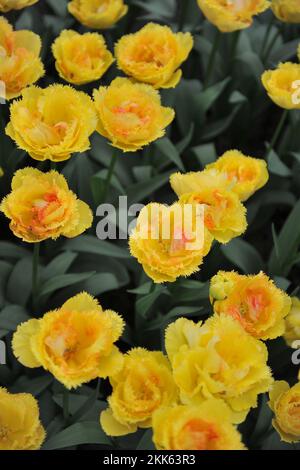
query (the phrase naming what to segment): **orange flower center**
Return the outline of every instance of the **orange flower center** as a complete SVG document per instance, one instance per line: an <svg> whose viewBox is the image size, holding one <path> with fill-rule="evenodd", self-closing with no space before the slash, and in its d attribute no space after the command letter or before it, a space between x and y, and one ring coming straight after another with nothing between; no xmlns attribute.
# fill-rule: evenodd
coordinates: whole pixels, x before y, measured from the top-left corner
<svg viewBox="0 0 300 470"><path fill-rule="evenodd" d="M195 450L211 450L216 449L216 440L218 439L219 435L215 428L214 424L198 419L193 419L186 424L183 428L181 432L179 438L180 446L184 451L184 449Z"/></svg>
<svg viewBox="0 0 300 470"><path fill-rule="evenodd" d="M38 223L43 223L45 218L49 213L49 208L51 207L53 209L59 206L59 200L56 194L57 193L52 192L50 193L46 193L42 199L36 199L33 203L32 210L31 208L33 215L33 220L37 222Z"/></svg>

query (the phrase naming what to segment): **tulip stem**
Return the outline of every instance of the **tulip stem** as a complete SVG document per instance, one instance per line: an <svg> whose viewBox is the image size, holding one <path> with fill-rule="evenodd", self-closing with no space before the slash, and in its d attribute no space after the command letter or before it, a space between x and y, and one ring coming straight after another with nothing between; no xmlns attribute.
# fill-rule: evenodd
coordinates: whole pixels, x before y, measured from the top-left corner
<svg viewBox="0 0 300 470"><path fill-rule="evenodd" d="M266 47L267 46L270 35L274 21L274 17L275 16L271 15L269 23L265 34L260 53L261 58L262 57L264 56L264 52Z"/></svg>
<svg viewBox="0 0 300 470"><path fill-rule="evenodd" d="M269 45L262 58L263 63L266 63L269 57L276 42L281 33L280 29L278 29Z"/></svg>
<svg viewBox="0 0 300 470"><path fill-rule="evenodd" d="M114 148L113 155L112 153L110 164L105 182L104 183L104 187L102 196L101 201L101 203L105 203L108 193L110 186L110 185L117 159L117 152Z"/></svg>
<svg viewBox="0 0 300 470"><path fill-rule="evenodd" d="M34 244L32 263L32 298L33 308L35 309L37 305L38 292L39 284L39 263L40 247L40 243L38 242Z"/></svg>
<svg viewBox="0 0 300 470"><path fill-rule="evenodd" d="M65 424L68 424L69 416L69 392L66 388L63 393L63 413Z"/></svg>
<svg viewBox="0 0 300 470"><path fill-rule="evenodd" d="M213 71L215 62L216 54L218 50L219 45L221 38L221 31L217 30L212 47L209 59L205 78L203 88L206 89L210 83L211 75Z"/></svg>
<svg viewBox="0 0 300 470"><path fill-rule="evenodd" d="M188 0L182 0L181 3L181 5L179 7L179 16L178 27L178 31L182 31L185 24L187 10L188 4Z"/></svg>
<svg viewBox="0 0 300 470"><path fill-rule="evenodd" d="M265 155L265 159L266 159L274 148L278 140L286 120L288 115L288 110L286 109L282 112L281 118L277 126L271 141L267 149L267 151Z"/></svg>

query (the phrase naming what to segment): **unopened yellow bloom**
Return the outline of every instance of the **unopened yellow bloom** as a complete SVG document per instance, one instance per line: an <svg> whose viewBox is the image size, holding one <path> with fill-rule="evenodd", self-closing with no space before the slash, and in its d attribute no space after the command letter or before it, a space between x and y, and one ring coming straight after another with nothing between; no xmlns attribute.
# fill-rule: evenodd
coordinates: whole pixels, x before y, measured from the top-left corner
<svg viewBox="0 0 300 470"><path fill-rule="evenodd" d="M39 408L36 399L30 394L25 393L11 394L4 388L0 388L0 450L39 450L45 438L45 431L39 419Z"/></svg>
<svg viewBox="0 0 300 470"><path fill-rule="evenodd" d="M42 161L49 159L57 162L69 159L74 152L84 152L90 148L89 138L96 128L97 118L93 103L89 96L82 92L77 91L69 86L57 85L52 85L45 89L32 86L22 91L22 98L13 102L10 107L10 122L6 128L6 134L12 138L20 148L28 152L32 158Z"/></svg>
<svg viewBox="0 0 300 470"><path fill-rule="evenodd" d="M114 344L121 336L124 326L123 320L117 313L110 310L103 310L96 300L88 294L83 292L65 302L61 308L47 313L40 320L34 319L21 324L14 335L12 343L14 354L24 366L32 368L41 366L53 374L55 378L65 385L68 389L75 388L98 377L105 378L116 373L121 369L123 362L122 355Z"/></svg>
<svg viewBox="0 0 300 470"><path fill-rule="evenodd" d="M235 237L239 236L244 233L247 227L246 210L236 194L229 189L227 179L221 174L213 170L212 171L194 172L183 174L178 173L171 175L171 186L178 196L181 204L201 204L205 207L204 218L204 222L207 229L215 239L222 243L226 243Z"/></svg>
<svg viewBox="0 0 300 470"><path fill-rule="evenodd" d="M276 17L280 20L289 23L300 23L300 4L298 0L272 0L272 3L271 7Z"/></svg>
<svg viewBox="0 0 300 470"><path fill-rule="evenodd" d="M273 422L273 425L281 437L282 441L289 442L300 442L300 382L290 388L288 383L284 381L276 381L273 386L269 394L270 399L269 404L275 415Z"/></svg>
<svg viewBox="0 0 300 470"><path fill-rule="evenodd" d="M119 68L128 75L141 82L147 83L152 85L156 88L172 88L176 86L181 78L182 72L179 68L187 58L193 46L193 39L190 33L173 33L169 27L153 23L149 23L136 33L123 36L116 45L115 52Z"/></svg>
<svg viewBox="0 0 300 470"><path fill-rule="evenodd" d="M100 89L94 91L94 98L99 120L97 130L102 135L111 141L113 146L124 151L136 151L161 137L165 134L165 128L173 121L175 113L172 108L162 107L159 93L150 86L144 84L132 83L129 79L123 78L117 78L107 87L100 87Z"/></svg>
<svg viewBox="0 0 300 470"><path fill-rule="evenodd" d="M73 0L69 2L68 7L69 12L81 23L88 27L96 29L106 29L111 27L124 16L125 16L128 10L128 6L125 5L123 0Z"/></svg>
<svg viewBox="0 0 300 470"><path fill-rule="evenodd" d="M141 348L135 348L130 351L124 357L124 364L122 370L116 375L110 378L113 389L112 395L108 398L109 408L101 413L100 420L101 426L108 435L113 436L120 436L135 432L139 428L146 428L151 427L153 414L159 407L171 405L175 403L177 399L177 389L173 379L170 365L168 359L160 352L151 352Z"/></svg>
<svg viewBox="0 0 300 470"><path fill-rule="evenodd" d="M38 0L0 0L0 11L3 12L7 12L11 10L19 10L37 3Z"/></svg>
<svg viewBox="0 0 300 470"><path fill-rule="evenodd" d="M287 344L292 347L294 342L299 341L300 343L300 301L297 297L292 297L292 304L291 309L285 320L286 332L285 330L284 338Z"/></svg>
<svg viewBox="0 0 300 470"><path fill-rule="evenodd" d="M269 96L275 104L285 109L300 109L300 64L287 62L279 64L278 69L265 71L262 77L262 82Z"/></svg>
<svg viewBox="0 0 300 470"><path fill-rule="evenodd" d="M91 226L93 218L92 213L89 207L85 202L78 200L75 194L69 189L65 178L56 171L52 171L45 173L33 168L27 168L17 171L12 181L12 190L10 194L4 198L0 206L0 210L11 220L10 227L14 234L18 237L27 242L39 242L48 238L56 239L62 235L66 237L71 238L78 236Z"/></svg>
<svg viewBox="0 0 300 470"><path fill-rule="evenodd" d="M211 397L223 400L231 408L233 421L238 423L243 421L251 408L257 406L257 395L268 391L272 382L271 371L267 365L268 351L264 343L256 339L247 333L236 320L226 315L217 315L207 320L202 326L184 318L180 318L169 326L166 332L166 350L173 368L174 379L180 390L181 399L183 403L196 405Z"/></svg>
<svg viewBox="0 0 300 470"><path fill-rule="evenodd" d="M201 212L197 213L196 209L193 207L186 208L183 204L176 203L169 207L159 204L150 204L143 208L138 218L136 227L131 234L129 243L131 253L139 262L148 276L156 283L169 282L173 282L180 276L188 276L199 270L199 266L202 264L203 258L209 252L212 241L212 237L206 229L203 222L203 218Z"/></svg>
<svg viewBox="0 0 300 470"><path fill-rule="evenodd" d="M153 418L153 440L158 450L245 450L245 448L241 440L241 436L231 421L231 414L229 409L221 400L213 399L209 399L198 405L192 405L186 406L180 405L172 407L163 407L155 412Z"/></svg>
<svg viewBox="0 0 300 470"><path fill-rule="evenodd" d="M291 307L291 299L287 294L275 286L272 280L262 272L256 275L241 275L234 272L228 272L220 271L211 280L210 296L213 306L215 314L224 314L229 315L239 321L242 326L248 333L257 338L262 340L273 339L277 337L282 336L285 330L285 322L284 318L288 315Z"/></svg>
<svg viewBox="0 0 300 470"><path fill-rule="evenodd" d="M225 153L215 162L207 165L206 169L213 169L225 174L231 189L236 193L241 201L245 201L268 182L269 176L266 162L263 160L243 155L239 150L230 150Z"/></svg>
<svg viewBox="0 0 300 470"><path fill-rule="evenodd" d="M231 32L247 28L252 24L254 16L261 13L270 7L270 2L265 0L197 0L199 6L206 18L218 28L221 32Z"/></svg>
<svg viewBox="0 0 300 470"><path fill-rule="evenodd" d="M9 100L20 95L23 89L29 85L31 85L44 75L44 68L40 59L41 43L40 37L31 31L22 30L14 32L13 28L4 17L0 17L0 80L3 84L5 88L2 93L4 98Z"/></svg>
<svg viewBox="0 0 300 470"><path fill-rule="evenodd" d="M80 34L72 30L63 30L60 35L55 41L52 46L53 54L56 60L56 68L60 76L67 81L73 84L80 85L85 84L100 79L111 65L114 61L113 57L107 48L103 36L97 33L90 33Z"/></svg>

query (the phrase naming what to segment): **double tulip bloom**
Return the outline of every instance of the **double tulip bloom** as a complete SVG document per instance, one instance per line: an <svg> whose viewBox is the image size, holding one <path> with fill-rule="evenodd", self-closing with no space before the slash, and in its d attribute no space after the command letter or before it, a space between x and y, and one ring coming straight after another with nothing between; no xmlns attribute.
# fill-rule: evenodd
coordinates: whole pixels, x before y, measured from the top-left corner
<svg viewBox="0 0 300 470"><path fill-rule="evenodd" d="M78 236L91 226L93 218L92 212L86 203L77 199L76 195L70 190L64 177L55 171L45 173L33 168L27 168L17 171L12 181L12 192L4 198L0 206L0 210L10 219L10 227L13 233L24 241L33 243L42 241L51 238L55 240L62 235L66 237L71 238Z"/></svg>
<svg viewBox="0 0 300 470"><path fill-rule="evenodd" d="M272 9L276 17L280 20L284 22L291 23L300 23L300 4L298 0L272 0Z"/></svg>
<svg viewBox="0 0 300 470"><path fill-rule="evenodd" d="M271 3L266 0L197 0L199 6L206 18L218 28L222 32L227 33L247 28L252 24L254 16L259 14L266 10L270 7Z"/></svg>
<svg viewBox="0 0 300 470"><path fill-rule="evenodd" d="M300 64L288 62L286 63L282 63L274 70L266 70L262 76L262 83L272 101L280 107L288 110L295 109L300 109L299 89L300 79Z"/></svg>
<svg viewBox="0 0 300 470"><path fill-rule="evenodd" d="M56 62L56 68L61 78L75 85L82 85L100 79L115 60L107 48L103 36L97 33L90 33L80 34L72 30L64 30L52 45L52 49Z"/></svg>
<svg viewBox="0 0 300 470"><path fill-rule="evenodd" d="M69 12L80 22L85 26L96 29L105 29L110 28L124 16L125 16L128 10L128 6L124 4L124 0L73 0L69 2L68 7Z"/></svg>
<svg viewBox="0 0 300 470"><path fill-rule="evenodd" d="M96 128L97 122L97 116L92 100L87 94L77 91L69 86L57 85L52 85L45 89L30 87L22 92L21 99L13 102L10 108L10 121L6 128L6 134L12 138L20 148L28 152L31 157L37 160L43 161L48 159L57 162L69 159L74 152L84 152L90 148L89 138Z"/></svg>
<svg viewBox="0 0 300 470"><path fill-rule="evenodd" d="M273 386L269 394L270 399L269 404L275 415L273 421L273 425L281 437L282 440L289 443L300 441L300 409L299 405L300 401L300 382L299 382L291 388L288 383L284 381L276 381Z"/></svg>
<svg viewBox="0 0 300 470"><path fill-rule="evenodd" d="M161 407L174 405L177 400L177 388L174 382L169 361L161 352L150 351L140 348L135 348L128 352L124 357L123 367L119 373L111 377L110 380L113 390L111 395L108 399L109 408L101 413L100 422L103 429L109 436L118 436L125 435L136 432L138 428L149 428L152 424L152 417L154 412Z"/></svg>
<svg viewBox="0 0 300 470"><path fill-rule="evenodd" d="M170 108L162 106L159 93L152 87L146 84L132 83L129 79L123 78L117 78L107 87L102 87L94 91L94 100L98 117L97 131L103 136L110 140L113 146L127 152L129 151L134 152L141 149L146 145L164 136L166 127L173 121L175 114L174 110Z"/></svg>
<svg viewBox="0 0 300 470"><path fill-rule="evenodd" d="M4 17L0 17L0 80L5 84L5 98L9 100L20 95L23 89L29 85L31 85L44 75L44 68L40 59L41 43L40 37L33 32L24 30L14 31L13 28Z"/></svg>
<svg viewBox="0 0 300 470"><path fill-rule="evenodd" d="M137 221L137 226L130 236L130 247L131 253L142 265L149 277L157 283L168 282L173 282L180 276L187 276L198 270L204 258L209 252L213 239L222 243L226 243L245 232L247 227L246 210L242 203L267 183L269 177L265 161L245 156L240 152L233 150L226 153L215 162L209 165L202 171L183 174L178 173L171 175L170 182L173 189L179 199L177 203L169 207L151 204L141 211ZM174 230L174 220L176 213L181 222L181 229ZM184 221L185 207L195 208L189 214L190 220ZM151 218L151 212L155 212L158 207L162 215L160 219ZM197 212L196 207L203 207L203 218L197 221ZM163 228L166 224L170 229L170 237L163 237ZM191 241L198 241L195 249L191 248ZM152 237L155 227L158 231L158 237ZM193 227L192 233L187 232Z"/></svg>
<svg viewBox="0 0 300 470"><path fill-rule="evenodd" d="M98 377L104 378L117 373L122 368L123 358L115 344L121 335L124 327L123 319L115 312L110 310L103 310L96 300L87 293L81 293L65 302L61 308L47 313L39 320L33 319L21 324L14 335L12 343L14 354L23 365L30 368L42 367L52 373L56 379L65 385L68 389L75 388Z"/></svg>
<svg viewBox="0 0 300 470"><path fill-rule="evenodd" d="M41 446L45 438L46 433L39 419L39 408L36 399L30 394L25 393L15 394L10 394L5 388L0 388L0 407L1 413L0 436L0 450L38 450Z"/></svg>
<svg viewBox="0 0 300 470"><path fill-rule="evenodd" d="M0 0L0 12L7 12L13 10L19 10L32 5L38 2L38 0Z"/></svg>
<svg viewBox="0 0 300 470"><path fill-rule="evenodd" d="M227 272L221 271L211 279L210 288L210 297L215 313L228 315L236 319L248 333L257 338L264 340L273 339L283 335L285 331L285 318L289 313L291 306L291 299L287 294L275 286L273 282L262 272L257 275L241 275L234 272Z"/></svg>
<svg viewBox="0 0 300 470"><path fill-rule="evenodd" d="M245 447L241 441L241 436L231 421L231 416L228 407L220 400L211 398L196 406L192 405L180 405L162 408L155 412L153 418L153 440L158 450L184 450L195 451L210 450L214 451L219 450L245 450Z"/></svg>
<svg viewBox="0 0 300 470"><path fill-rule="evenodd" d="M244 421L250 409L257 406L257 395L268 391L273 381L271 371L267 364L268 352L264 343L249 335L237 321L229 316L223 314L209 318L204 324L194 322L185 318L180 318L169 326L166 332L166 351L172 366L174 379L180 391L180 398L183 403L197 405L209 398L221 399L231 410L233 422L239 423Z"/></svg>
<svg viewBox="0 0 300 470"><path fill-rule="evenodd" d="M291 308L289 313L285 320L286 325L286 329L284 334L284 338L287 344L292 347L294 342L300 341L300 301L297 297L292 297L291 302L292 300Z"/></svg>
<svg viewBox="0 0 300 470"><path fill-rule="evenodd" d="M115 50L118 66L124 73L138 81L152 85L155 88L173 88L178 84L182 76L182 72L179 68L187 58L193 46L193 39L190 33L173 33L169 27L153 23L149 23L136 33L123 36L116 45Z"/></svg>

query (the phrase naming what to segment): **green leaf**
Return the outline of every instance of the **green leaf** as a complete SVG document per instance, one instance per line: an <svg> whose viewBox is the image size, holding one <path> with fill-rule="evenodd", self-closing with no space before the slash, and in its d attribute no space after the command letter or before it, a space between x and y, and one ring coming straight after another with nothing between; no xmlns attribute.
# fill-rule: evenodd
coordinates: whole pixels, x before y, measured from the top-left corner
<svg viewBox="0 0 300 470"><path fill-rule="evenodd" d="M129 205L143 201L143 200L166 184L169 180L172 171L164 173L151 178L151 179L141 182L132 185L127 188L128 204Z"/></svg>
<svg viewBox="0 0 300 470"><path fill-rule="evenodd" d="M88 272L84 273L68 274L59 275L46 281L42 286L39 293L40 297L46 296L64 287L70 286L84 281L88 279L93 276L96 272Z"/></svg>
<svg viewBox="0 0 300 470"><path fill-rule="evenodd" d="M148 313L156 300L162 295L169 295L166 286L162 285L155 285L153 291L146 295L138 299L136 303L136 311L138 315L144 318L146 318Z"/></svg>
<svg viewBox="0 0 300 470"><path fill-rule="evenodd" d="M32 286L31 272L32 268L32 262L30 258L25 257L25 258L19 260L16 264L12 271L8 280L6 295L8 300L12 303L24 306L26 305L28 301L31 294Z"/></svg>
<svg viewBox="0 0 300 470"><path fill-rule="evenodd" d="M86 281L85 284L84 289L94 296L98 296L106 292L116 290L128 284L129 282L129 277L126 273L122 280L112 273L97 273Z"/></svg>
<svg viewBox="0 0 300 470"><path fill-rule="evenodd" d="M77 257L77 254L69 251L63 252L65 253L60 254L51 261L45 268L43 272L43 277L46 279L54 277L58 275L61 275L66 273L70 267Z"/></svg>
<svg viewBox="0 0 300 470"><path fill-rule="evenodd" d="M1 309L5 301L5 293L7 281L9 276L12 269L12 265L4 261L0 261L0 307Z"/></svg>
<svg viewBox="0 0 300 470"><path fill-rule="evenodd" d="M299 200L289 215L277 239L277 250L273 247L269 262L269 270L272 274L286 277L288 274L293 264L293 260L297 254L300 243L300 227L299 223L300 217L300 200ZM278 251L278 254L275 252Z"/></svg>
<svg viewBox="0 0 300 470"><path fill-rule="evenodd" d="M201 92L198 96L195 97L195 104L199 112L203 115L215 104L216 100L220 97L224 90L231 80L228 76L227 78L220 82L211 86L205 90Z"/></svg>
<svg viewBox="0 0 300 470"><path fill-rule="evenodd" d="M155 450L155 447L153 441L153 434L152 429L150 429L145 431L143 436L140 440L136 449L137 450Z"/></svg>
<svg viewBox="0 0 300 470"><path fill-rule="evenodd" d="M194 316L200 312L204 308L200 306L182 306L174 308L165 315L160 315L159 318L149 322L145 329L146 331L150 331L160 329L174 319L181 316L186 317L190 317Z"/></svg>
<svg viewBox="0 0 300 470"><path fill-rule="evenodd" d="M254 247L244 240L239 238L236 238L226 245L221 246L221 250L226 258L230 261L236 266L240 268L244 273L251 274L255 274L264 269L264 264L262 259L259 253Z"/></svg>
<svg viewBox="0 0 300 470"><path fill-rule="evenodd" d="M286 177L291 176L291 170L282 162L277 154L272 150L269 154L268 159L268 167L270 172L279 176Z"/></svg>
<svg viewBox="0 0 300 470"><path fill-rule="evenodd" d="M185 171L185 169L177 149L171 141L166 137L160 139L155 142L155 145L161 153L165 156L179 168L180 170Z"/></svg>
<svg viewBox="0 0 300 470"><path fill-rule="evenodd" d="M207 300L209 296L209 283L204 283L193 280L184 279L176 281L174 284L168 286L168 290L173 298L176 299L176 302L186 302L203 300Z"/></svg>
<svg viewBox="0 0 300 470"><path fill-rule="evenodd" d="M29 320L29 316L24 308L18 305L8 305L1 310L0 315L0 336L1 338L5 336L10 332L14 332L17 328L19 324L28 320Z"/></svg>
<svg viewBox="0 0 300 470"><path fill-rule="evenodd" d="M43 450L48 450L61 449L65 448L79 445L84 444L96 444L111 445L111 442L104 432L102 431L98 422L90 422L80 422L72 425L60 432L50 438L43 446Z"/></svg>
<svg viewBox="0 0 300 470"><path fill-rule="evenodd" d="M82 236L69 240L64 244L62 249L82 253L89 253L91 254L123 259L130 258L129 250L123 248L114 243L106 241L100 240L92 236L88 235L82 235Z"/></svg>
<svg viewBox="0 0 300 470"><path fill-rule="evenodd" d="M53 377L49 374L41 374L40 376L35 378L31 378L26 376L20 376L14 384L11 390L14 393L30 393L36 397L40 395L53 381Z"/></svg>
<svg viewBox="0 0 300 470"><path fill-rule="evenodd" d="M11 242L7 242L1 241L0 244L0 258L6 258L19 259L27 256L31 256L30 252L18 244Z"/></svg>

